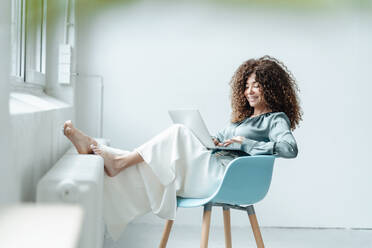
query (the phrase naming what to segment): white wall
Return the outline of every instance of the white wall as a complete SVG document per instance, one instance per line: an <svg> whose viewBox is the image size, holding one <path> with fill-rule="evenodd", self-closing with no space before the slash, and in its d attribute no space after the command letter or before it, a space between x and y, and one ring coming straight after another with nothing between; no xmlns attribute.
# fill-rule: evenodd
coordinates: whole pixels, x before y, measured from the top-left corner
<svg viewBox="0 0 372 248"><path fill-rule="evenodd" d="M215 132L226 124L229 118L229 90L228 83L237 66L246 59L269 54L282 60L294 74L301 90L300 96L305 115L300 127L294 133L301 151L295 160L277 159L271 189L265 200L256 207L260 223L265 226L350 227L372 227L372 201L370 197L372 167L368 156L372 137L369 131L371 80L369 76L372 38L370 27L372 22L367 13L355 10L301 11L277 10L209 5L157 3L134 3L91 8L84 6L83 0L77 14L79 18L78 45L78 71L83 73L102 74L105 80L104 118L104 137L111 139L111 145L125 149L133 149L171 124L167 112L168 108L195 107L200 109L211 131ZM182 224L199 224L200 210L181 210L175 223ZM247 225L248 221L244 213L233 213L233 224ZM151 216L139 221L151 222L155 221ZM220 217L215 223L223 223Z"/></svg>
<svg viewBox="0 0 372 248"><path fill-rule="evenodd" d="M9 131L10 127L9 122L9 72L10 52L9 54L10 46L10 22L11 24L10 15L10 1L4 1L0 10L0 48L1 52L0 63L0 138L0 155L1 159L0 164L0 204L11 203L17 201L17 184L15 178L15 171L11 164L9 153L9 146L10 142Z"/></svg>
<svg viewBox="0 0 372 248"><path fill-rule="evenodd" d="M68 1L48 1L47 5L48 9L47 16L47 48L46 50L48 62L46 64L46 78L47 82L46 93L67 103L72 104L74 103L74 92L73 88L75 83L75 79L73 76L72 79L71 84L66 84L68 85L58 83L58 59L59 45L64 43L65 14L66 2ZM75 56L77 51L74 46L74 32L70 32L70 35L66 37L68 37L67 43L72 46L72 53L73 61L72 70L75 70ZM74 31L73 25L69 30ZM74 16L74 12L69 15ZM70 1L71 3L74 1Z"/></svg>

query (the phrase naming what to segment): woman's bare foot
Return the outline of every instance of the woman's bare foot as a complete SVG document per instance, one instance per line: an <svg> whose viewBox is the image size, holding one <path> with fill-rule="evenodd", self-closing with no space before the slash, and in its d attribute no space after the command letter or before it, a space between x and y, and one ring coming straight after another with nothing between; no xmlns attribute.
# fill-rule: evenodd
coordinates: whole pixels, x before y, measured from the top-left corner
<svg viewBox="0 0 372 248"><path fill-rule="evenodd" d="M97 146L97 142L92 138L88 136L78 129L74 127L70 119L64 123L64 133L67 138L71 141L77 150L79 154L92 154L93 152L90 146L92 144Z"/></svg>
<svg viewBox="0 0 372 248"><path fill-rule="evenodd" d="M127 163L126 156L126 154L128 154L131 152L126 152L122 154L118 154L105 147L107 146L99 145L91 145L91 148L94 153L102 157L103 157L104 161L105 171L108 176L112 177L116 176L119 172L125 168Z"/></svg>

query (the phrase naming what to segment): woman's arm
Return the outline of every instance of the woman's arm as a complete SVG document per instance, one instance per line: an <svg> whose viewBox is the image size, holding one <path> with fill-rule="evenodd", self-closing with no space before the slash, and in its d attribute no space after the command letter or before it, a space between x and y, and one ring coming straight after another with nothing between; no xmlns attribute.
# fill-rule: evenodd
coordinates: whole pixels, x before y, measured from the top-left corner
<svg viewBox="0 0 372 248"><path fill-rule="evenodd" d="M298 152L297 144L293 135L290 129L289 119L284 115L278 115L274 117L270 124L269 136L270 142L264 142L252 140L253 139L244 138L242 142L241 149L251 155L258 155L269 154L276 155L280 157L289 158L293 158L297 156Z"/></svg>
<svg viewBox="0 0 372 248"><path fill-rule="evenodd" d="M296 142L291 132L290 127L290 123L287 117L284 113L280 113L274 116L269 125L268 136L270 142L258 141L240 136L236 136L223 142L223 146L234 145L239 149L251 155L276 155L280 157L293 158L297 156L298 151Z"/></svg>

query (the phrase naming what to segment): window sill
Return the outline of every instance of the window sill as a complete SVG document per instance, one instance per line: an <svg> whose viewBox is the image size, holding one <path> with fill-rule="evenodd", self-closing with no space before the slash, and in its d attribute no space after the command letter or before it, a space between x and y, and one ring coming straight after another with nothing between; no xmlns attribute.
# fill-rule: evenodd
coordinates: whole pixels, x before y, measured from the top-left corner
<svg viewBox="0 0 372 248"><path fill-rule="evenodd" d="M10 93L9 107L11 115L16 115L28 113L32 113L52 110L65 108L72 107L72 106L68 104L47 95L41 92L37 92L31 93L27 91L14 91Z"/></svg>
<svg viewBox="0 0 372 248"><path fill-rule="evenodd" d="M41 94L45 91L43 91L44 88L45 87L40 84L33 83L27 82L27 83L23 81L24 80L20 77L11 76L10 78L11 86L11 91L21 91L28 92L32 94Z"/></svg>

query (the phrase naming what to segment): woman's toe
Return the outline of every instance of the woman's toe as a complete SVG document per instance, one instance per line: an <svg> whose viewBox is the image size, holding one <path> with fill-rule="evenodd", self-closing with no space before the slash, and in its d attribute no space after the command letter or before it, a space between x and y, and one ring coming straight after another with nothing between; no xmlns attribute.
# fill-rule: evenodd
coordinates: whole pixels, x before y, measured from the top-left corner
<svg viewBox="0 0 372 248"><path fill-rule="evenodd" d="M71 120L67 120L69 121L65 121L64 124L64 129L68 128L66 127L71 127L72 123Z"/></svg>
<svg viewBox="0 0 372 248"><path fill-rule="evenodd" d="M71 135L72 133L72 129L70 127L66 127L64 131L65 135Z"/></svg>
<svg viewBox="0 0 372 248"><path fill-rule="evenodd" d="M96 146L92 145L91 144L91 148L94 153L98 155L102 155L101 156L103 155L103 151Z"/></svg>

